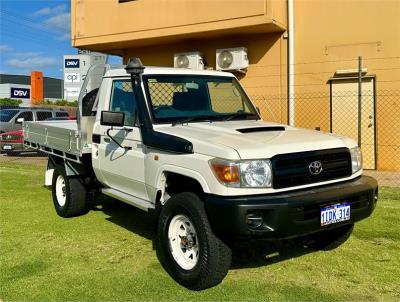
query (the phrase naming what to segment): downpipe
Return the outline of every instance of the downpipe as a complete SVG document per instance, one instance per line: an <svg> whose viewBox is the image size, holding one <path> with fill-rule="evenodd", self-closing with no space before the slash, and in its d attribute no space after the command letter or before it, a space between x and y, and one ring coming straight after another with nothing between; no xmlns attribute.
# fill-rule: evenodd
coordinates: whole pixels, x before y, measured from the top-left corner
<svg viewBox="0 0 400 302"><path fill-rule="evenodd" d="M290 126L294 126L295 122L295 114L294 83L294 13L293 0L288 0L288 41L288 98L288 122Z"/></svg>

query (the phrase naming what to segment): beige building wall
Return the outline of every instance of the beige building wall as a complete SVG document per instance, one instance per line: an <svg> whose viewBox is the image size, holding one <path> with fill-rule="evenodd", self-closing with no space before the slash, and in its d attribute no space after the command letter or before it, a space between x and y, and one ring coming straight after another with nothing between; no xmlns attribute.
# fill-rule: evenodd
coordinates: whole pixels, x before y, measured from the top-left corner
<svg viewBox="0 0 400 302"><path fill-rule="evenodd" d="M286 62L287 58L287 40L282 38L287 26L287 0L200 0L142 0L123 3L116 1L90 0L72 0L72 46L121 55L125 61L132 56L140 57L144 64L159 66L173 66L174 53L196 51L202 52L209 68L215 68L215 53L217 48L240 47L247 47L250 65L246 74L237 74L266 119L281 122L287 122L286 110L287 104L285 95L287 88ZM97 16L108 16L101 19Z"/></svg>
<svg viewBox="0 0 400 302"><path fill-rule="evenodd" d="M225 0L140 0L120 3L116 0L71 0L72 36L73 46L89 48L93 50L106 50L116 53L123 53L125 48L174 42L188 37L193 38L207 38L230 34L271 32L282 31L286 25L286 0L235 0L231 1Z"/></svg>
<svg viewBox="0 0 400 302"><path fill-rule="evenodd" d="M125 62L130 57L136 56L141 58L144 64L159 66L173 66L174 53L196 51L202 52L209 68L215 68L215 52L217 48L226 48L242 46L247 47L250 65L246 74L236 74L261 111L265 118L279 122L287 122L287 117L285 113L286 109L286 99L285 97L287 88L286 81L286 70L284 66L275 62L286 61L287 40L283 39L281 34L277 33L270 34L250 34L239 36L239 35L208 39L206 43L201 39L188 40L164 45L141 47L126 50L124 57Z"/></svg>
<svg viewBox="0 0 400 302"><path fill-rule="evenodd" d="M400 145L400 0L386 0L382 1L374 0L298 0L294 2L295 28L295 92L296 96L295 121L297 126L312 128L318 127L326 131L330 131L330 90L329 79L335 76L337 70L358 69L358 56L362 56L362 62L363 68L367 68L366 76L375 76L376 84L375 96L376 104L376 134L377 156L376 161L378 170L400 170L400 157L395 155L399 153ZM351 110L356 94L352 89L342 92L339 96L342 100L343 110ZM364 98L363 108L367 108L373 92L367 86L363 88ZM347 134L349 125L342 118L342 132ZM363 139L373 140L372 135L367 131L363 131ZM362 115L362 122L369 118L369 113ZM316 111L322 114L309 114Z"/></svg>
<svg viewBox="0 0 400 302"><path fill-rule="evenodd" d="M146 65L173 66L174 52L199 51L203 53L209 68L215 68L215 51L219 48L247 46L250 65L246 74L236 74L263 114L264 119L287 123L287 45L287 0L140 0L124 3L105 0L71 0L72 36L73 46L95 51L121 55L125 61L132 56L139 56ZM400 21L400 0L294 0L295 60L295 126L330 131L335 120L335 131L341 132L337 125L337 117L332 117L331 101L341 100L341 104L354 108L354 85L347 95L344 87L337 86L341 81L333 81L333 91L342 91L344 97L331 97L330 78L337 78L336 71L358 68L357 56L362 56L364 68L368 70L365 76L374 76L376 88L376 118L373 123L377 133L372 138L372 142L376 141L376 157L371 161L379 170L400 170L400 156L395 156L400 148ZM371 91L364 87L365 101L374 99ZM363 137L363 141L371 142L371 138ZM344 130L350 126L343 122ZM368 128L369 122L362 121ZM370 111L363 114L368 117Z"/></svg>

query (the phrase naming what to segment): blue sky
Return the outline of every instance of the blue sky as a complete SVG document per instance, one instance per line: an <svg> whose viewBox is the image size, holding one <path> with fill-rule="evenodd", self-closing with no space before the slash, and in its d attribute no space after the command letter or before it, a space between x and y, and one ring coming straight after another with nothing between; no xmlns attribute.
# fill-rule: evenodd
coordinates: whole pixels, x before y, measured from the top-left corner
<svg viewBox="0 0 400 302"><path fill-rule="evenodd" d="M71 47L70 30L70 0L0 0L0 73L29 75L32 70L38 70L43 72L45 76L62 78L63 58L63 54L77 54L77 49ZM115 63L122 61L118 58L114 57L110 60Z"/></svg>

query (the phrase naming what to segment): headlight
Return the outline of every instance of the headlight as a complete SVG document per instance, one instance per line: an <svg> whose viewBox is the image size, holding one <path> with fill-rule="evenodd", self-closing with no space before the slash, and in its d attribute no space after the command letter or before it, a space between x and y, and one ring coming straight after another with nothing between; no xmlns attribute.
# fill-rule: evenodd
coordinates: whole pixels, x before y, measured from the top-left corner
<svg viewBox="0 0 400 302"><path fill-rule="evenodd" d="M351 149L350 148L352 167L352 173L355 173L362 169L362 153L360 148L358 147L356 147Z"/></svg>
<svg viewBox="0 0 400 302"><path fill-rule="evenodd" d="M243 187L271 187L272 177L272 173L271 168L270 161L266 160L256 160L252 161L245 161L240 163L240 167L241 185Z"/></svg>
<svg viewBox="0 0 400 302"><path fill-rule="evenodd" d="M210 161L210 165L215 175L220 182L225 185L231 187L263 188L272 186L272 172L270 160L257 160L235 161L231 161L220 159L214 159Z"/></svg>

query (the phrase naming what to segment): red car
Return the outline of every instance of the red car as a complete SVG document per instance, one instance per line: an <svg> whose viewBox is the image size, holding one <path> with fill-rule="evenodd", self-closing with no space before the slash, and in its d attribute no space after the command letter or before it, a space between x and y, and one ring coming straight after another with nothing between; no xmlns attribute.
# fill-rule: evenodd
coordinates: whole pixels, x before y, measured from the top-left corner
<svg viewBox="0 0 400 302"><path fill-rule="evenodd" d="M24 148L23 141L23 131L21 130L16 130L18 131L13 131L5 132L0 134L0 152L4 152L8 155L17 155L23 151L27 151L28 150ZM64 116L62 117L56 117L47 119L46 121L67 120L74 120L77 118L68 116Z"/></svg>
<svg viewBox="0 0 400 302"><path fill-rule="evenodd" d="M1 152L5 152L9 155L16 155L23 151L24 151L23 142L23 133L22 129L17 131L13 131L2 133L1 132L0 139L0 148Z"/></svg>

